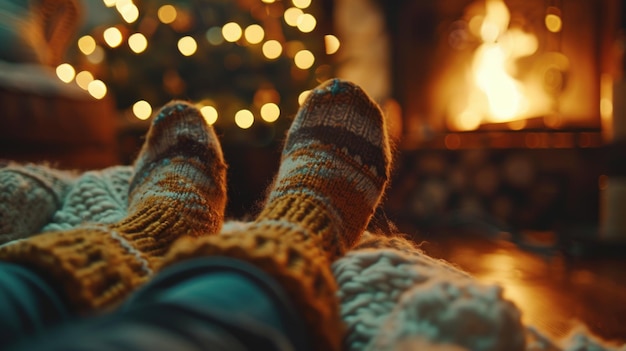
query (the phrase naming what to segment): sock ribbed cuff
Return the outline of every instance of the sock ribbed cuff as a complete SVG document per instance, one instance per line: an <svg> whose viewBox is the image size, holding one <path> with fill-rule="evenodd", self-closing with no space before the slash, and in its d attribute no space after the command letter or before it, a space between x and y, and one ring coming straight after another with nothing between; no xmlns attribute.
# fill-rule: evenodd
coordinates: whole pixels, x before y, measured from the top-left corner
<svg viewBox="0 0 626 351"><path fill-rule="evenodd" d="M333 208L326 208L322 202L318 201L306 194L293 194L278 199L267 205L256 220L257 224L269 221L275 221L281 224L285 229L290 226L299 228L307 233L309 237L316 237L324 251L330 262L342 255L348 249L342 240L337 240L338 236L338 229L332 224L338 220L338 215L333 213Z"/></svg>
<svg viewBox="0 0 626 351"><path fill-rule="evenodd" d="M196 237L214 234L220 230L223 220L221 209L214 206L208 206L198 213L181 212L180 208L171 205L166 202L157 201L157 199L146 199L142 210L131 214L112 228L117 231L136 248L150 257L162 257L177 239L185 236Z"/></svg>
<svg viewBox="0 0 626 351"><path fill-rule="evenodd" d="M137 287L145 282L152 273L152 267L155 263L138 250L117 232L106 227L90 227L64 232L43 234L0 247L0 260L23 265L37 272L59 289L73 312L84 314L112 307L120 303Z"/></svg>
<svg viewBox="0 0 626 351"><path fill-rule="evenodd" d="M236 231L229 234L204 237L195 239L189 238L177 241L164 261L166 265L196 257L211 256L224 256L243 260L252 264L263 270L275 279L284 289L306 321L313 339L317 341L316 350L340 350L344 328L339 315L339 307L336 295L337 287L331 272L329 263L315 238L311 238L308 231L294 225L269 220L253 223L241 232Z"/></svg>

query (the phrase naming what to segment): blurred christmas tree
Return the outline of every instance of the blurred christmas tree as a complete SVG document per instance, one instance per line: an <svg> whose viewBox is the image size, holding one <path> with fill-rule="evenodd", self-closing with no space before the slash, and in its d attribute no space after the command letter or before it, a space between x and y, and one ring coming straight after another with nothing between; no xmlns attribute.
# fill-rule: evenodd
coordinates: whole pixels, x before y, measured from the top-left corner
<svg viewBox="0 0 626 351"><path fill-rule="evenodd" d="M93 26L80 36L68 60L77 73L73 81L100 99L106 94L112 97L125 118L147 119L155 109L174 98L191 100L200 106L206 118L220 130L227 142L268 143L277 137L281 138L307 91L333 75L331 55L339 49L339 41L331 33L329 1L315 3L310 0L188 0L184 1L136 0L104 0L105 9L113 20Z"/></svg>

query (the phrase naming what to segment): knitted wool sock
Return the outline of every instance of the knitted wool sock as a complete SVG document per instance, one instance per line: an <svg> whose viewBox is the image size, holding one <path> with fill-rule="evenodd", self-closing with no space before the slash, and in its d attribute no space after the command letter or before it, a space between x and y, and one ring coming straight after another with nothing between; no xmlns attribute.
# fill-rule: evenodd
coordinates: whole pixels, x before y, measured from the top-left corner
<svg viewBox="0 0 626 351"><path fill-rule="evenodd" d="M143 252L156 256L162 256L173 241L182 236L195 236L218 233L223 223L226 200L226 167L219 142L212 128L207 125L200 112L192 105L181 102L167 104L156 117L135 165L135 174L130 184L128 211L130 215L115 228L141 242Z"/></svg>
<svg viewBox="0 0 626 351"><path fill-rule="evenodd" d="M85 223L91 223L112 224L118 222L126 216L128 201L129 184L133 173L133 166L113 166L102 170L88 171L79 176L75 183L68 192L61 208L55 213L51 221L42 228L41 232L68 230Z"/></svg>
<svg viewBox="0 0 626 351"><path fill-rule="evenodd" d="M133 290L148 279L161 256L175 239L182 236L218 232L222 223L226 198L225 179L226 168L218 140L197 109L185 102L172 102L164 107L154 119L135 166L135 174L131 182L129 197L129 216L114 225L96 225L79 227L69 231L46 233L0 248L0 260L20 263L30 267L58 284L71 308L78 313L87 312L114 306L122 301Z"/></svg>
<svg viewBox="0 0 626 351"><path fill-rule="evenodd" d="M355 242L363 231L382 196L389 174L390 153L383 117L378 107L359 87L336 79L321 85L312 92L298 113L288 133L277 178L271 189L266 205L256 220L243 231L193 240L179 241L173 248L167 262L175 262L186 258L205 255L221 255L234 257L251 262L270 274L284 287L310 328L317 350L339 350L341 346L342 328L336 296L336 285L330 270L330 261L340 255Z"/></svg>
<svg viewBox="0 0 626 351"><path fill-rule="evenodd" d="M259 217L268 220L280 220L292 216L294 222L311 226L311 230L321 241L324 249L331 261L342 255L357 242L359 236L363 233L379 202L389 177L390 149L384 120L377 105L357 86L338 80L331 80L314 90L291 126L283 153L277 181L269 195L268 204Z"/></svg>
<svg viewBox="0 0 626 351"><path fill-rule="evenodd" d="M0 244L8 242L12 240L25 238L39 231L41 227L49 221L54 213L61 205L65 196L73 181L74 176L69 172L53 169L44 165L27 164L23 165L15 164L11 164L0 169Z"/></svg>

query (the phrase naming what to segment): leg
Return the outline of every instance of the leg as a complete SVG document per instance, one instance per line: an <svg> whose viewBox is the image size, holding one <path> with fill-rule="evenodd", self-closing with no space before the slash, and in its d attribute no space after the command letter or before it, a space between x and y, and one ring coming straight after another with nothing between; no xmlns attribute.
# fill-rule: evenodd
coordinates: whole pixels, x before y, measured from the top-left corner
<svg viewBox="0 0 626 351"><path fill-rule="evenodd" d="M352 246L365 229L381 198L389 176L390 151L383 117L379 108L359 87L347 82L332 80L315 89L299 111L288 133L277 178L271 189L267 203L255 222L240 232L224 235L177 241L166 259L166 264L191 258L212 255L233 257L250 262L268 273L281 284L306 322L318 350L340 350L343 327L340 319L336 285L329 264Z"/></svg>
<svg viewBox="0 0 626 351"><path fill-rule="evenodd" d="M134 166L134 175L129 188L128 203L128 215L117 224L94 224L65 231L45 233L0 248L0 260L19 264L29 268L58 285L71 310L86 314L116 307L135 289L144 283L152 276L153 270L175 239L182 236L195 236L218 233L222 224L226 197L226 168L219 143L213 130L194 106L184 102L172 102L161 109L153 121L142 149Z"/></svg>
<svg viewBox="0 0 626 351"><path fill-rule="evenodd" d="M66 321L70 319L70 314L58 293L45 281L35 273L21 266L0 262L0 346L10 344L21 338L29 336Z"/></svg>
<svg viewBox="0 0 626 351"><path fill-rule="evenodd" d="M135 293L127 303L114 314L75 324L71 324L15 345L14 350L114 350L125 351L166 350L189 351L212 350L273 350L277 351L300 350L310 350L310 344L303 321L299 318L284 293L273 279L252 265L241 261L220 257L185 261L158 274L151 282Z"/></svg>

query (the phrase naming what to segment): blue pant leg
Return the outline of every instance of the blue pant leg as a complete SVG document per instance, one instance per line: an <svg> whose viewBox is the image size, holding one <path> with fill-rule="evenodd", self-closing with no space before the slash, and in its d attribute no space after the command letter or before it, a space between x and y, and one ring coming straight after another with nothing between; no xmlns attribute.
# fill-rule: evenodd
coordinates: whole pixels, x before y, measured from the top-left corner
<svg viewBox="0 0 626 351"><path fill-rule="evenodd" d="M162 304L172 304L190 313L195 314L202 320L225 329L252 350L264 349L271 350L310 350L311 339L302 317L295 309L281 286L271 277L256 267L244 261L223 257L208 257L183 262L173 266L162 272L146 286L131 297L124 308L131 310L143 305L156 302ZM260 339L264 339L273 345L283 345L259 348Z"/></svg>
<svg viewBox="0 0 626 351"><path fill-rule="evenodd" d="M58 294L51 285L34 272L21 266L15 264L0 262L0 349L18 340L40 332L66 321L70 318L70 313Z"/></svg>
<svg viewBox="0 0 626 351"><path fill-rule="evenodd" d="M276 351L310 350L310 340L302 321L280 288L271 278L250 265L240 261L222 258L213 258L188 261L171 267L158 275L146 286L134 294L124 306L114 313L79 322L17 345L13 350L86 351L143 351L162 350L195 351L210 350L233 351L259 350Z"/></svg>

